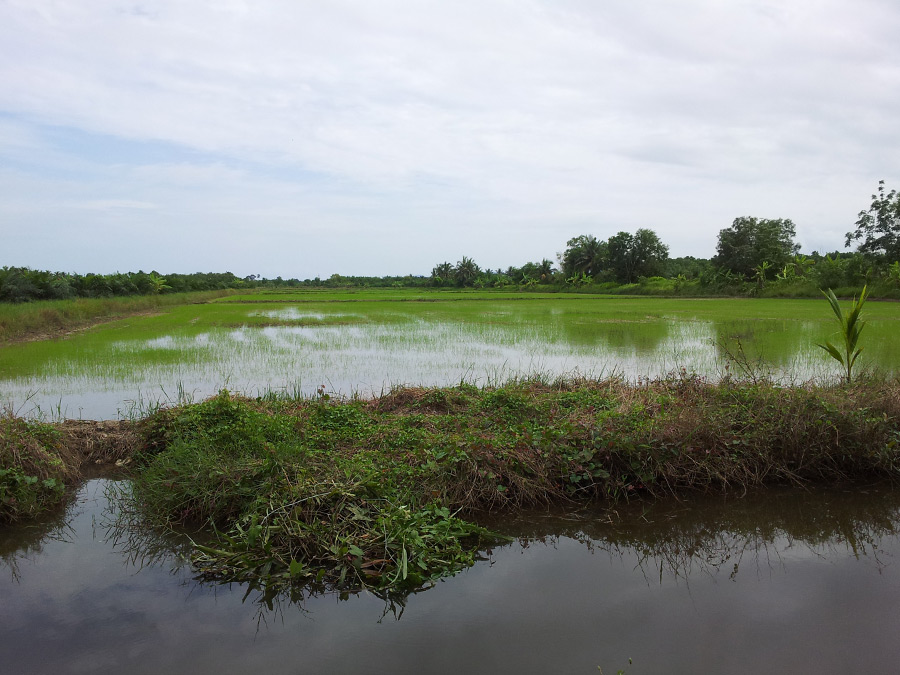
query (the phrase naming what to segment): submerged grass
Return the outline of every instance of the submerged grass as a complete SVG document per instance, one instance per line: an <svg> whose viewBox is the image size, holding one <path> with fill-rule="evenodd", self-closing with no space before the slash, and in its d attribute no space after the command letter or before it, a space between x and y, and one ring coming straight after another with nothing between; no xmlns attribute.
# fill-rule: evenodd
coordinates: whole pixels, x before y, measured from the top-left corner
<svg viewBox="0 0 900 675"><path fill-rule="evenodd" d="M274 388L304 383L308 394L322 381L345 393L360 391L370 395L397 381L440 386L464 377L483 384L488 377L535 372L571 373L576 365L582 374L608 373L613 368L631 378L660 376L680 365L715 378L726 351L740 344L750 358L764 357L778 377L804 380L835 372L828 356L814 345L828 339L833 327L821 300L602 298L591 296L547 298L492 292L490 301L465 299L445 302L336 302L269 304L218 302L170 307L153 315L108 322L65 340L46 340L0 346L0 398L20 404L34 392L41 392L33 405L42 409L78 410L78 416L115 418L122 400L138 400L177 381L201 399L224 387L253 391L257 383ZM866 349L856 368L895 373L900 316L894 303L867 303ZM429 292L439 299L453 292Z"/></svg>
<svg viewBox="0 0 900 675"><path fill-rule="evenodd" d="M368 587L385 591L416 588L471 564L479 545L492 536L473 521L479 512L551 503L625 499L700 490L745 490L755 486L900 476L900 382L861 381L849 386L778 387L770 383L711 383L685 374L635 386L616 380L517 381L502 387L401 388L371 400L301 399L271 396L248 400L225 392L203 403L162 410L141 422L143 439L130 496L137 508L155 523L210 522L218 529L215 541L197 546L193 563L210 579L251 581L275 590L310 581L346 588Z"/></svg>

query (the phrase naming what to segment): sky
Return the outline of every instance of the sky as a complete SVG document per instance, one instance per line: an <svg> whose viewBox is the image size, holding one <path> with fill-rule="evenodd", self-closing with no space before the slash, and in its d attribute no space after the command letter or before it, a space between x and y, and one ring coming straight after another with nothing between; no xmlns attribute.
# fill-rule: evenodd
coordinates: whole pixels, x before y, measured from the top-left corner
<svg viewBox="0 0 900 675"><path fill-rule="evenodd" d="M351 275L429 274L436 264L467 256L492 269L555 257L575 235L591 234L601 239L645 226L656 231L674 256L712 257L719 232L739 216L793 219L803 252L844 250L844 239L883 178L889 189L900 188L900 7L896 0L443 0L216 0L89 0L0 0L0 264L76 272L150 271L187 273L214 271L305 278Z"/></svg>

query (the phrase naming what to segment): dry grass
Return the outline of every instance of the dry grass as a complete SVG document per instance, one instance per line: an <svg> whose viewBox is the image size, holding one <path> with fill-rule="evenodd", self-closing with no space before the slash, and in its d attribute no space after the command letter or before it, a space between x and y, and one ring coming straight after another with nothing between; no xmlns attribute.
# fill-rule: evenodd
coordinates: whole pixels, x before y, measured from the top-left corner
<svg viewBox="0 0 900 675"><path fill-rule="evenodd" d="M62 443L78 465L89 464L111 464L128 461L142 445L142 440L135 423L128 421L67 420L58 425Z"/></svg>

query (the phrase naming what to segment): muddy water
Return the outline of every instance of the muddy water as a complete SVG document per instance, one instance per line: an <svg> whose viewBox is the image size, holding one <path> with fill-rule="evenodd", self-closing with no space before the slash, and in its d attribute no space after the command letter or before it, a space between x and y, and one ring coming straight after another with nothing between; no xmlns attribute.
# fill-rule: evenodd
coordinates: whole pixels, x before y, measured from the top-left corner
<svg viewBox="0 0 900 675"><path fill-rule="evenodd" d="M900 494L882 486L806 493L773 491L742 499L721 497L621 506L614 512L526 513L489 523L519 539L485 553L486 560L451 579L392 604L369 594L308 596L297 602L278 598L267 606L257 592L238 586L212 586L197 582L182 558L185 540L120 526L104 494L107 480L88 481L67 513L40 525L0 529L0 673L450 673L595 673L627 668L626 673L894 673L900 660Z"/></svg>

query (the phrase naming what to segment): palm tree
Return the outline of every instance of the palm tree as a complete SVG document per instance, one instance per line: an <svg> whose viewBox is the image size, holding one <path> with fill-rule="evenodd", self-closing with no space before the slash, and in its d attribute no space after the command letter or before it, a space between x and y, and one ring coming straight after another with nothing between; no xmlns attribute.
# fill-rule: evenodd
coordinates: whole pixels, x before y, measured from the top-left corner
<svg viewBox="0 0 900 675"><path fill-rule="evenodd" d="M566 250L562 255L561 260L564 274L569 277L584 274L593 276L601 271L607 246L605 242L599 240L592 235L581 235L568 241Z"/></svg>
<svg viewBox="0 0 900 675"><path fill-rule="evenodd" d="M431 275L434 285L441 286L448 284L454 275L454 269L451 263L445 262L434 267Z"/></svg>
<svg viewBox="0 0 900 675"><path fill-rule="evenodd" d="M544 258L538 265L537 271L541 280L544 281L549 280L552 275L556 271L551 260Z"/></svg>
<svg viewBox="0 0 900 675"><path fill-rule="evenodd" d="M470 258L464 256L457 264L454 271L454 278L458 286L471 286L481 272L480 267Z"/></svg>

